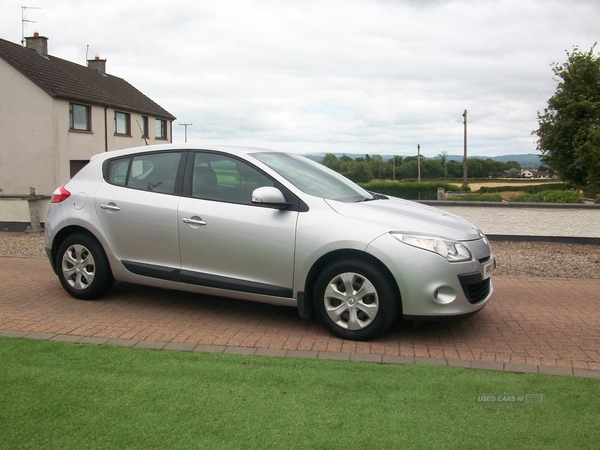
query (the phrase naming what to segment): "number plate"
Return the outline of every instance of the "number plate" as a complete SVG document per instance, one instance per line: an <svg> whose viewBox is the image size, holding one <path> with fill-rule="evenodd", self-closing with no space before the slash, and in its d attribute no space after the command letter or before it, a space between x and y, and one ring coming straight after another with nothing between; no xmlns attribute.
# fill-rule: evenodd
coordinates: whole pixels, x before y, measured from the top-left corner
<svg viewBox="0 0 600 450"><path fill-rule="evenodd" d="M495 260L492 260L484 265L483 272L483 278L484 280L489 278L492 274L495 268Z"/></svg>

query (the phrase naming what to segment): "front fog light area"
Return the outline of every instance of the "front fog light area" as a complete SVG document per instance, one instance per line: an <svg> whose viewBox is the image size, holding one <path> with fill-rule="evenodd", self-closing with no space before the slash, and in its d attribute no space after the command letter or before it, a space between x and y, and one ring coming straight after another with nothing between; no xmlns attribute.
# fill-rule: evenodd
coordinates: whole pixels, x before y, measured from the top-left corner
<svg viewBox="0 0 600 450"><path fill-rule="evenodd" d="M455 290L448 286L444 286L435 290L434 295L434 300L438 303L443 304L447 304L453 302L457 298L457 294Z"/></svg>
<svg viewBox="0 0 600 450"><path fill-rule="evenodd" d="M451 262L469 261L473 258L469 250L462 244L460 242L441 238L433 236L417 235L398 233L391 233L395 238L404 243L412 246L437 253Z"/></svg>

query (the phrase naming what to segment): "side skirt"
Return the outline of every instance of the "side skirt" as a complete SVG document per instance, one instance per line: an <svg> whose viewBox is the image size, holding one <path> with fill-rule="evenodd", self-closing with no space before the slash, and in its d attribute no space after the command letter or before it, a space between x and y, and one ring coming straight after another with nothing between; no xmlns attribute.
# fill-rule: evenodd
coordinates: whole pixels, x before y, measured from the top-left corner
<svg viewBox="0 0 600 450"><path fill-rule="evenodd" d="M127 261L122 261L122 263L127 270L137 275L188 284L239 292L287 298L293 298L293 290L288 288L261 283L237 279L215 275L171 268L150 264Z"/></svg>

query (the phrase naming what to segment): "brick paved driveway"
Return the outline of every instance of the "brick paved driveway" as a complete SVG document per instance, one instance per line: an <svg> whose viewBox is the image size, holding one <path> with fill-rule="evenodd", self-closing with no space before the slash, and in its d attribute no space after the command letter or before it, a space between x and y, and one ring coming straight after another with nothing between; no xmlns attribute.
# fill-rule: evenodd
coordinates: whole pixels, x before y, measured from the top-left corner
<svg viewBox="0 0 600 450"><path fill-rule="evenodd" d="M600 369L600 280L585 280L509 277L494 277L495 295L490 304L476 316L460 321L424 323L416 326L399 322L397 327L385 336L371 342L344 341L330 335L316 320L306 321L299 318L295 309L117 283L107 298L90 302L74 300L64 292L46 260L22 258L0 257L0 335L86 342L107 343L139 347L289 356L317 357L382 362L440 364L468 367L559 374L571 374L598 377Z"/></svg>

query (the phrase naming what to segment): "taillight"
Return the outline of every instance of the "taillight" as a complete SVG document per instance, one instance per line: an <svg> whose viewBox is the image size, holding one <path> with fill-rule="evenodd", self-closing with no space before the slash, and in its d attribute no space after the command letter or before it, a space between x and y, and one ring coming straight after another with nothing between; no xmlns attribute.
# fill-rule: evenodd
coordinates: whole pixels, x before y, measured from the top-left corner
<svg viewBox="0 0 600 450"><path fill-rule="evenodd" d="M68 198L70 197L71 193L65 189L64 185L62 185L54 191L51 197L50 202L53 203L60 203L64 201Z"/></svg>

